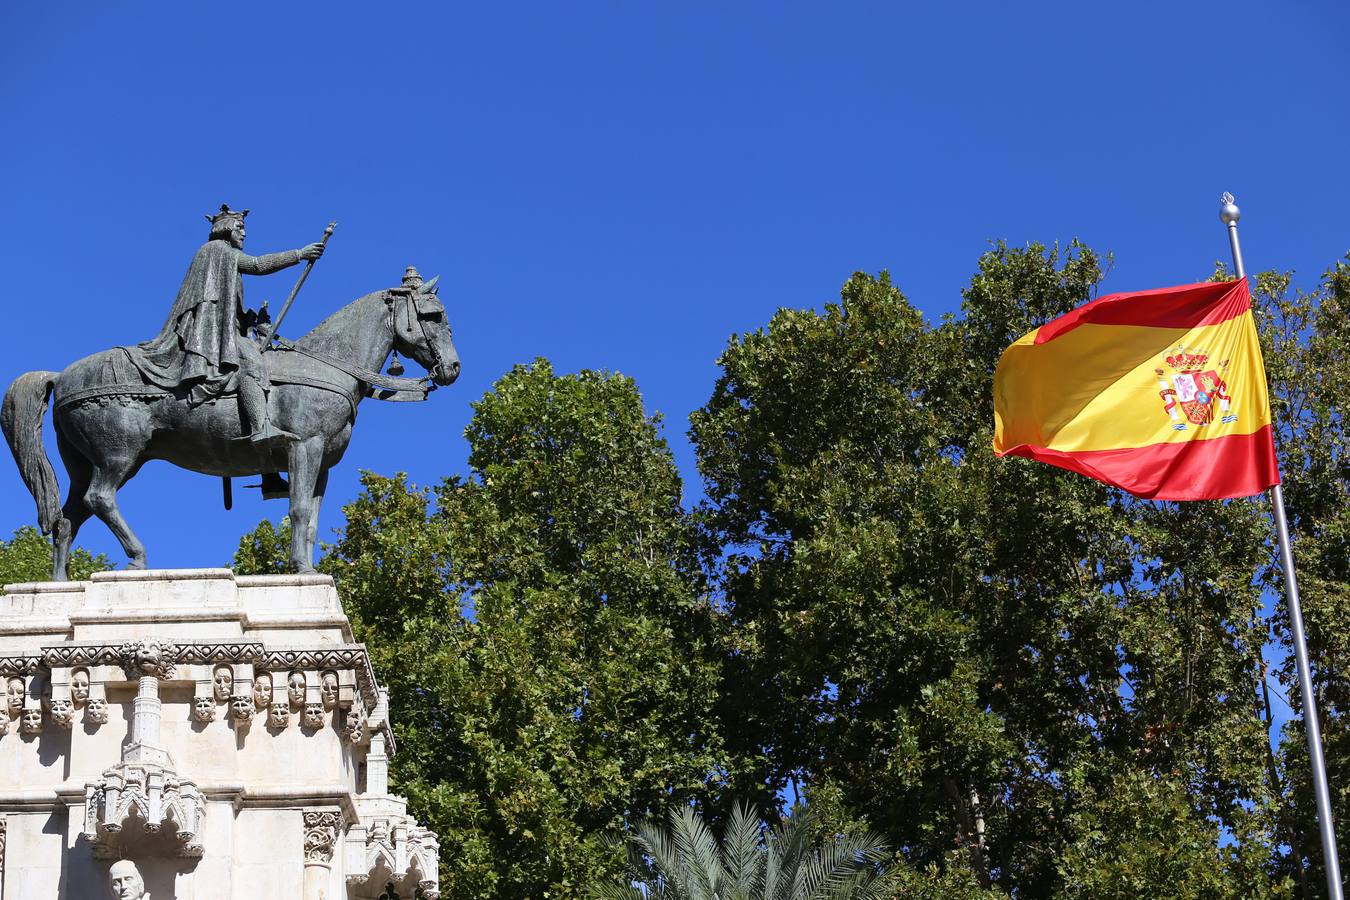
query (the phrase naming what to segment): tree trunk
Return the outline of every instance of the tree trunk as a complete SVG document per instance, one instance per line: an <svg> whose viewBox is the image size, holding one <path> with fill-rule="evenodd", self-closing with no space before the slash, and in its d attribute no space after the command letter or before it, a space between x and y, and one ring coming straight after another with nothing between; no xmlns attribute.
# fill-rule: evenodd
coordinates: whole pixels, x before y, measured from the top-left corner
<svg viewBox="0 0 1350 900"><path fill-rule="evenodd" d="M958 820L962 833L962 841L969 850L972 869L981 887L989 887L991 880L986 850L985 823L983 809L977 790L972 787L964 797L955 780L949 777L943 777L943 786L955 806Z"/></svg>

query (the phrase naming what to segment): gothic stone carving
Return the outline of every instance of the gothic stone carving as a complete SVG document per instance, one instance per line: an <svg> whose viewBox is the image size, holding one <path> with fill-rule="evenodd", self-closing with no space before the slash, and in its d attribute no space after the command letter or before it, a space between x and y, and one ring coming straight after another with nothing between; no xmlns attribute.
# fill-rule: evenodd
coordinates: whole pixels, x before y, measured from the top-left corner
<svg viewBox="0 0 1350 900"><path fill-rule="evenodd" d="M57 697L51 700L51 714L53 722L62 728L68 729L72 727L74 719L74 706L71 700Z"/></svg>
<svg viewBox="0 0 1350 900"><path fill-rule="evenodd" d="M435 834L419 825L410 816L403 815L362 820L363 828L354 828L348 834L346 848L348 872L347 883L353 887L392 884L398 896L412 897L419 889L428 900L435 900L439 897L437 859L439 845Z"/></svg>
<svg viewBox="0 0 1350 900"><path fill-rule="evenodd" d="M84 831L97 858L114 858L127 845L143 843L147 836L161 835L173 855L192 858L200 857L203 849L197 835L205 808L205 798L192 781L165 767L124 762L105 771L99 779L86 785L86 818Z"/></svg>
<svg viewBox="0 0 1350 900"><path fill-rule="evenodd" d="M341 814L336 812L305 811L303 815L303 820L305 832L304 841L305 858L307 863L331 864L339 833L343 823Z"/></svg>
<svg viewBox="0 0 1350 900"><path fill-rule="evenodd" d="M90 698L90 674L88 669L83 667L72 670L70 678L70 698L75 708L82 708Z"/></svg>
<svg viewBox="0 0 1350 900"><path fill-rule="evenodd" d="M34 674L41 669L43 662L42 657L18 654L12 655L0 656L0 674L9 676Z"/></svg>
<svg viewBox="0 0 1350 900"><path fill-rule="evenodd" d="M287 675L287 696L291 707L298 710L304 705L307 687L306 677L303 671L293 670Z"/></svg>
<svg viewBox="0 0 1350 900"><path fill-rule="evenodd" d="M339 685L337 673L331 670L326 670L321 675L321 696L324 710L332 710L337 704L339 693Z"/></svg>
<svg viewBox="0 0 1350 900"><path fill-rule="evenodd" d="M264 711L272 704L273 690L272 676L265 672L260 672L254 677L253 688L255 705L258 711Z"/></svg>
<svg viewBox="0 0 1350 900"><path fill-rule="evenodd" d="M178 656L178 647L172 642L151 638L138 641L125 642L119 649L119 660L128 679L134 680L143 676L152 676L162 679L173 679Z"/></svg>
<svg viewBox="0 0 1350 900"><path fill-rule="evenodd" d="M366 723L364 710L355 704L346 714L343 732L345 738L354 745L362 743L365 739Z"/></svg>
<svg viewBox="0 0 1350 900"><path fill-rule="evenodd" d="M236 695L230 699L231 714L232 718L238 723L245 724L251 722L254 714L254 703L252 697L241 695Z"/></svg>
<svg viewBox="0 0 1350 900"><path fill-rule="evenodd" d="M324 723L324 709L321 703L310 703L305 705L303 715L303 727L309 729L318 729L323 727Z"/></svg>
<svg viewBox="0 0 1350 900"><path fill-rule="evenodd" d="M193 698L193 718L199 722L210 722L215 720L217 712L216 707L216 702L214 696L202 696Z"/></svg>
<svg viewBox="0 0 1350 900"><path fill-rule="evenodd" d="M217 664L217 673L228 669L228 664L248 663L270 672L320 670L320 693L326 708L332 710L340 701L338 670L350 670L355 673L357 690L370 710L378 704L377 682L364 646L357 644L320 648L293 648L267 649L259 642L241 641L227 642L215 641L177 642L146 639L117 645L71 642L42 648L40 656L17 655L0 657L0 674L11 676L36 674L44 668L65 668L111 665L129 666L126 677L133 680L143 675L155 675L166 680L174 679L174 666L190 664ZM218 700L225 703L231 694L227 691ZM232 685L234 673L230 670L229 679Z"/></svg>
<svg viewBox="0 0 1350 900"><path fill-rule="evenodd" d="M232 667L225 664L220 664L215 667L212 677L214 698L220 702L228 702L232 694L234 677Z"/></svg>

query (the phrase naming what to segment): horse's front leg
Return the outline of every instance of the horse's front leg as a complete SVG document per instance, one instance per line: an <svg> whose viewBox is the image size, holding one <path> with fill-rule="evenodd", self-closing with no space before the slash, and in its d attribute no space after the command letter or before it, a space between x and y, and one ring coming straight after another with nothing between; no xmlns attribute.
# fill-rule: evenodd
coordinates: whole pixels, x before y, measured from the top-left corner
<svg viewBox="0 0 1350 900"><path fill-rule="evenodd" d="M318 502L315 491L319 486L324 445L324 437L318 436L295 442L288 448L291 538L290 557L292 567L299 573L313 573L313 535L317 527Z"/></svg>

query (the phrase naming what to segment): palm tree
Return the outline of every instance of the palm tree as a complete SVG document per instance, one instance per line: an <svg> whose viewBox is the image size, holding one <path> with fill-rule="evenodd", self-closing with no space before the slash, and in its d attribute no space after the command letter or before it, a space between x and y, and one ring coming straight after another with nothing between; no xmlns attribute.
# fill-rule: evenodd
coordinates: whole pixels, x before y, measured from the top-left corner
<svg viewBox="0 0 1350 900"><path fill-rule="evenodd" d="M668 829L650 821L639 825L628 844L631 881L626 884L603 884L591 889L594 900L826 900L884 900L894 886L886 849L872 833L859 838L844 834L817 840L821 828L809 813L797 810L773 828L766 828L755 813L738 802L719 842L698 813L687 807L670 812Z"/></svg>

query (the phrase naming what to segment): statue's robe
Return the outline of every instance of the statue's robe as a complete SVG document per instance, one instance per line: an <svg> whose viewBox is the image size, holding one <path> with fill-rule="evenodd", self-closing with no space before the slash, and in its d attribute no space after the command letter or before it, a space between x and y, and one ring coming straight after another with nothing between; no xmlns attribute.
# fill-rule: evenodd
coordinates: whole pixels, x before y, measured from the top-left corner
<svg viewBox="0 0 1350 900"><path fill-rule="evenodd" d="M297 250L254 257L243 253L226 240L210 240L197 251L182 282L173 307L161 331L154 339L126 349L147 382L175 392L188 391L192 403L202 403L232 389L232 380L240 366L239 339L245 339L242 274L265 275L295 264L301 259Z"/></svg>

